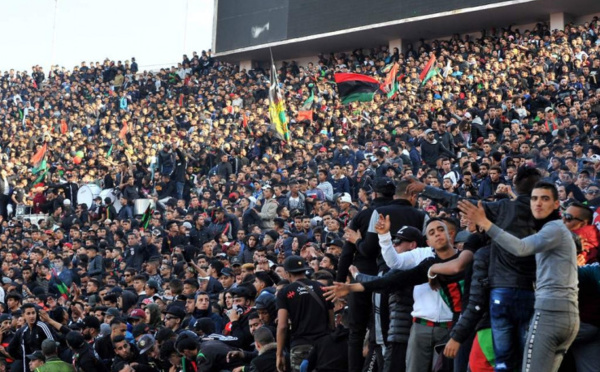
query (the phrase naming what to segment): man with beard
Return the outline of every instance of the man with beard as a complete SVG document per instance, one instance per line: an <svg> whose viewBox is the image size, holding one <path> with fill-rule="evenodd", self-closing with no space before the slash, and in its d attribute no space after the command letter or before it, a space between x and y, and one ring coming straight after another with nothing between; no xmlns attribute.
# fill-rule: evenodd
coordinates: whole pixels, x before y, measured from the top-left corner
<svg viewBox="0 0 600 372"><path fill-rule="evenodd" d="M100 331L100 321L96 317L92 316L86 316L82 323L83 328L82 329L82 333L86 342L93 348Z"/></svg>

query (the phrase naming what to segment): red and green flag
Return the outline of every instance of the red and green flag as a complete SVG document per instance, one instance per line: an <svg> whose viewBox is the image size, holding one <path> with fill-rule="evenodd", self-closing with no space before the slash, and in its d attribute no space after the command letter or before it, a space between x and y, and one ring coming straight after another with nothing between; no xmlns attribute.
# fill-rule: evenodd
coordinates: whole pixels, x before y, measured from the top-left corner
<svg viewBox="0 0 600 372"><path fill-rule="evenodd" d="M373 100L374 95L380 87L380 82L373 78L365 75L350 73L337 73L333 75L338 88L338 92L343 105L353 102L369 102Z"/></svg>
<svg viewBox="0 0 600 372"><path fill-rule="evenodd" d="M425 81L426 78L430 72L433 68L435 64L436 60L435 54L432 54L430 59L423 70L421 72L419 76L419 77L421 81Z"/></svg>
<svg viewBox="0 0 600 372"><path fill-rule="evenodd" d="M150 204L149 204L141 219L141 225L143 230L147 229L150 222L153 211Z"/></svg>
<svg viewBox="0 0 600 372"><path fill-rule="evenodd" d="M55 280L55 283L58 290L61 296L62 297L66 300L70 299L69 298L69 291L67 286L66 285L58 276L55 269L52 269L52 274Z"/></svg>
<svg viewBox="0 0 600 372"><path fill-rule="evenodd" d="M42 147L35 153L31 160L33 167L38 167L41 163L45 156L47 149L47 145L45 142Z"/></svg>
<svg viewBox="0 0 600 372"><path fill-rule="evenodd" d="M432 77L436 76L439 72L437 68L438 67L435 67L429 71L425 78L422 82L422 85L425 85Z"/></svg>

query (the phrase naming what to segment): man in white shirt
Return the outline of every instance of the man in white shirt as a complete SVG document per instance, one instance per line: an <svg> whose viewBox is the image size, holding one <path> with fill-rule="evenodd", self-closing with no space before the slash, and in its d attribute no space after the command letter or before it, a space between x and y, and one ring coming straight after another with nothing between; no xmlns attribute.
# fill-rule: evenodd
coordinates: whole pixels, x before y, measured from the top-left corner
<svg viewBox="0 0 600 372"><path fill-rule="evenodd" d="M375 228L378 234L383 256L388 266L393 270L380 279L361 283L345 284L337 283L331 287L327 287L326 296L330 299L334 297L341 297L350 292L360 292L366 290L372 290L376 291L382 288L398 285L411 285L410 281L414 280L423 284L415 285L413 292L414 303L412 315L414 320L408 343L406 366L408 372L417 372L431 370L433 355L433 346L444 344L449 338L449 332L452 325L454 314L440 293L433 290L424 278L416 278L416 273L402 281L389 279L407 270L426 267L425 264L453 259L457 254L456 250L452 247L446 224L442 220L434 218L428 221L426 227L426 238L430 247L416 248L408 252L396 253L389 230L390 224L389 215L384 218L381 214ZM355 277L359 274L356 270L352 270Z"/></svg>

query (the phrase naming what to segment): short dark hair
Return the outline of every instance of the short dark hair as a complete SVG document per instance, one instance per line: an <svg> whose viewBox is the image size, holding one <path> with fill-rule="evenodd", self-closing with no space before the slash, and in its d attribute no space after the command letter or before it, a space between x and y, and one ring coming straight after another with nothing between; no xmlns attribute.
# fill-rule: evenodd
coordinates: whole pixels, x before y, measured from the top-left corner
<svg viewBox="0 0 600 372"><path fill-rule="evenodd" d="M522 166L518 168L514 183L517 193L522 194L530 195L534 187L542 177L538 169L530 166Z"/></svg>
<svg viewBox="0 0 600 372"><path fill-rule="evenodd" d="M254 340L262 345L270 344L271 343L275 342L272 332L266 327L263 326L255 330L254 335Z"/></svg>
<svg viewBox="0 0 600 372"><path fill-rule="evenodd" d="M550 190L552 194L554 200L558 200L559 199L558 195L558 191L556 185L552 183L545 181L538 181L533 188L534 189L541 189Z"/></svg>
<svg viewBox="0 0 600 372"><path fill-rule="evenodd" d="M587 224L591 224L593 219L593 211L587 206L579 202L576 201L571 203L567 206L571 207L575 207L581 210L582 212L582 218Z"/></svg>
<svg viewBox="0 0 600 372"><path fill-rule="evenodd" d="M112 343L113 347L114 348L119 342L126 341L126 340L125 336L121 335L119 335L112 339Z"/></svg>

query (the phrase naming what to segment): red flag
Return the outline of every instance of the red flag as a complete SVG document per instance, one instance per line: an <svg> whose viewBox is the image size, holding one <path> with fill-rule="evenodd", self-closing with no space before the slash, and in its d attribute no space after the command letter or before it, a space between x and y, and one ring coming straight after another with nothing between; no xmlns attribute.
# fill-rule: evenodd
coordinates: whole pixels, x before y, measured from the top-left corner
<svg viewBox="0 0 600 372"><path fill-rule="evenodd" d="M45 155L47 148L47 146L45 142L44 144L36 154L32 157L31 162L33 165L35 167L39 165L43 159Z"/></svg>
<svg viewBox="0 0 600 372"><path fill-rule="evenodd" d="M242 112L243 126L243 128L247 128L248 126L248 120L247 116L245 112Z"/></svg>
<svg viewBox="0 0 600 372"><path fill-rule="evenodd" d="M425 67L419 76L420 80L423 81L433 66L434 62L435 64L436 58L434 54L433 54Z"/></svg>
<svg viewBox="0 0 600 372"><path fill-rule="evenodd" d="M310 121L312 124L313 116L313 112L312 110L309 110L305 111L299 111L297 117L296 116L296 121L299 122L306 120Z"/></svg>
<svg viewBox="0 0 600 372"><path fill-rule="evenodd" d="M184 94L180 94L179 97L179 106L182 107L183 107L184 103Z"/></svg>
<svg viewBox="0 0 600 372"><path fill-rule="evenodd" d="M61 120L60 131L62 135L66 134L68 130L68 126L65 119L63 119Z"/></svg>
<svg viewBox="0 0 600 372"><path fill-rule="evenodd" d="M124 140L128 131L128 126L126 121L123 121L123 126L119 133L119 138L123 140L123 138Z"/></svg>

